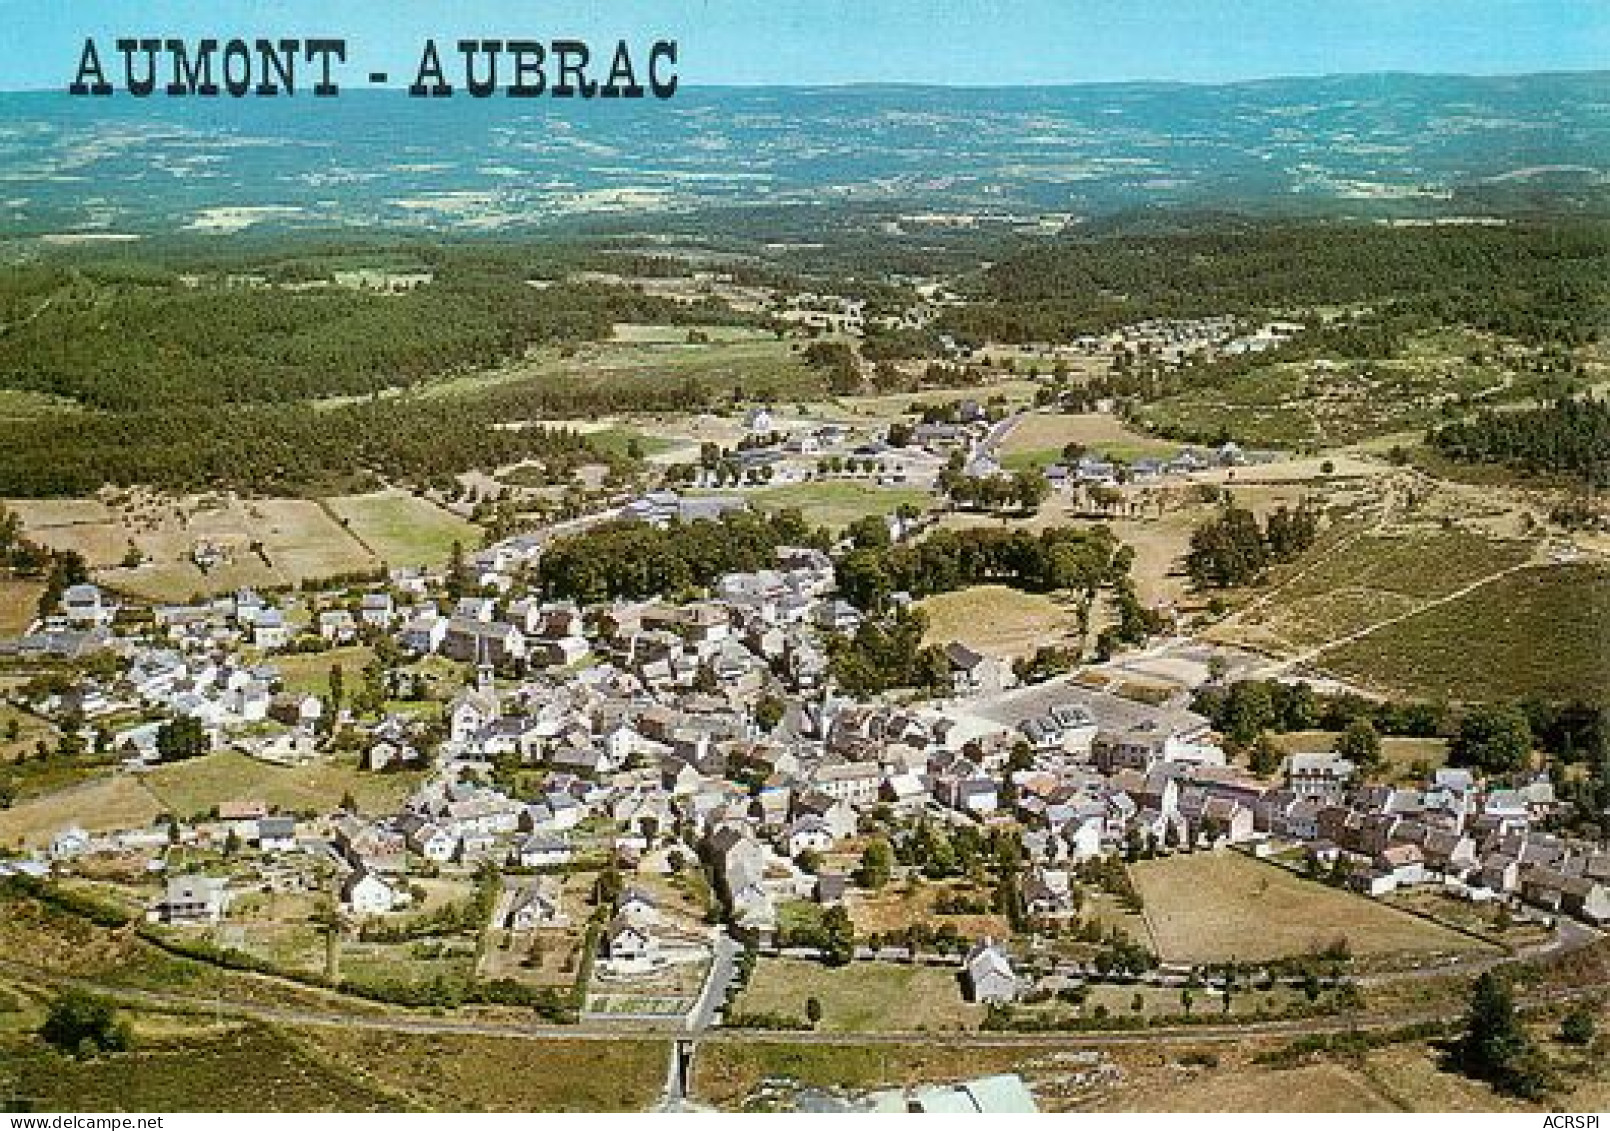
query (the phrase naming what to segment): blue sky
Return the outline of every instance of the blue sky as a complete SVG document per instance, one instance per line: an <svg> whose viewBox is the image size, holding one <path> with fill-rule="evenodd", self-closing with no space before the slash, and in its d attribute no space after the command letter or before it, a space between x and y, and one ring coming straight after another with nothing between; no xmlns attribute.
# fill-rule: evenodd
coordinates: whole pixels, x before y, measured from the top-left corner
<svg viewBox="0 0 1610 1131"><path fill-rule="evenodd" d="M1610 59L1610 0L864 0L143 0L0 0L0 89L60 88L70 81L84 37L94 35L105 46L118 35L347 37L351 42L351 74L382 68L396 76L412 70L423 38L576 36L593 40L675 38L681 42L681 77L689 84L821 84L895 82L988 85L1068 83L1141 79L1210 82L1277 76L1392 70L1489 74L1603 68Z"/></svg>

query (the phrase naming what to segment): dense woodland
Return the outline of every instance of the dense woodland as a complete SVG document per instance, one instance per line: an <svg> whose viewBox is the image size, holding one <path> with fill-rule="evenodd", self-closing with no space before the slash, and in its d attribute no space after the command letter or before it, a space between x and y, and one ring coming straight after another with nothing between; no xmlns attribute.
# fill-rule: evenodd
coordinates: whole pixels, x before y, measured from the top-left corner
<svg viewBox="0 0 1610 1131"><path fill-rule="evenodd" d="M1430 442L1444 454L1463 461L1501 464L1532 473L1566 473L1597 487L1610 486L1610 402L1591 398L1566 399L1542 408L1511 411L1484 411L1468 420L1451 423L1431 431Z"/></svg>
<svg viewBox="0 0 1610 1131"><path fill-rule="evenodd" d="M359 485L376 476L388 481L424 483L442 475L529 459L566 458L593 454L585 438L561 429L494 427L500 417L484 405L401 400L360 402L323 410L306 405L260 405L112 414L90 413L54 415L6 427L6 443L0 445L0 496L28 497L87 494L106 484L150 484L174 491L242 487L269 493L322 485Z"/></svg>
<svg viewBox="0 0 1610 1131"><path fill-rule="evenodd" d="M1591 222L1416 228L1318 222L1254 224L1226 220L1197 229L1146 236L1086 237L1028 246L1001 260L982 274L974 303L945 312L945 327L964 340L1063 341L1145 317L1189 317L1228 313L1252 316L1341 304L1382 303L1379 315L1401 330L1461 323L1541 345L1592 341L1602 328L1610 253L1610 229Z"/></svg>

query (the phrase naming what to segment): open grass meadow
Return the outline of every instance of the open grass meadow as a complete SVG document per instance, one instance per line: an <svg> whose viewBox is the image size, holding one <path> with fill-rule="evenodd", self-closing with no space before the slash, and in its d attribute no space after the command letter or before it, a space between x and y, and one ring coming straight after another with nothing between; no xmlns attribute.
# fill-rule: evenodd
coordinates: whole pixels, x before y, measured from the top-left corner
<svg viewBox="0 0 1610 1131"><path fill-rule="evenodd" d="M745 499L754 507L764 510L800 509L808 523L840 529L866 515L889 515L905 503L925 509L933 502L933 496L924 490L908 487L881 487L868 483L849 481L822 481L738 491L697 491L690 494L733 496Z"/></svg>
<svg viewBox="0 0 1610 1131"><path fill-rule="evenodd" d="M223 802L258 800L288 812L327 812L349 791L363 813L375 814L393 811L417 784L420 776L412 772L378 774L359 770L354 765L318 762L296 767L286 767L260 762L236 751L222 751L191 760L158 767L143 776L144 786L164 810L183 815L206 814Z"/></svg>
<svg viewBox="0 0 1610 1131"><path fill-rule="evenodd" d="M1030 655L1039 647L1056 643L1077 644L1077 618L1070 605L1049 595L1027 593L1000 585L983 585L928 597L918 604L930 619L924 643L942 644L957 640L985 654L1006 657Z"/></svg>
<svg viewBox="0 0 1610 1131"><path fill-rule="evenodd" d="M1166 961L1193 964L1231 961L1256 961L1312 954L1344 938L1352 954L1359 957L1451 955L1485 948L1475 939L1354 894L1305 879L1232 850L1178 855L1132 865L1131 874L1145 901L1145 916L1160 956Z"/></svg>
<svg viewBox="0 0 1610 1131"><path fill-rule="evenodd" d="M955 969L878 963L855 963L837 968L810 961L766 957L758 962L749 986L738 1001L737 1011L745 1013L776 1013L804 1019L807 998L815 997L824 1009L820 1029L831 1032L915 1031L976 1028L983 1018L983 1008L965 1001Z"/></svg>

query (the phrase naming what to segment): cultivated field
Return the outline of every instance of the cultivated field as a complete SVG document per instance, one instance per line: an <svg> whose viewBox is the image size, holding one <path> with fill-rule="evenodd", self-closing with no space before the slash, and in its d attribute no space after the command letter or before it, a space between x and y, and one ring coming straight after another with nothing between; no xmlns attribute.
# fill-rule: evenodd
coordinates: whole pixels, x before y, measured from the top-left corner
<svg viewBox="0 0 1610 1131"><path fill-rule="evenodd" d="M78 551L105 584L153 602L171 602L243 587L287 587L305 580L376 569L381 562L318 503L307 499L244 499L233 495L167 496L140 491L108 492L101 499L21 500L9 504L22 519L27 535L52 549ZM434 517L380 504L375 522L383 542L387 529L402 531L395 536L432 539L450 517L440 512ZM191 559L204 546L222 551L225 561L204 571ZM124 564L132 549L141 558L140 565ZM430 534L408 535L406 531L415 524Z"/></svg>
<svg viewBox="0 0 1610 1131"><path fill-rule="evenodd" d="M778 1013L804 1019L807 998L815 997L823 1007L821 1030L839 1032L907 1031L976 1028L983 1015L983 1008L965 1001L955 969L875 963L855 963L835 969L816 962L769 958L758 961L750 985L739 1000L736 1011Z"/></svg>
<svg viewBox="0 0 1610 1131"><path fill-rule="evenodd" d="M1297 877L1279 868L1231 851L1182 855L1137 863L1130 870L1145 902L1145 916L1163 960L1193 964L1234 960L1254 961L1310 954L1345 938L1352 953L1358 956L1455 954L1481 948L1475 940L1356 895Z"/></svg>

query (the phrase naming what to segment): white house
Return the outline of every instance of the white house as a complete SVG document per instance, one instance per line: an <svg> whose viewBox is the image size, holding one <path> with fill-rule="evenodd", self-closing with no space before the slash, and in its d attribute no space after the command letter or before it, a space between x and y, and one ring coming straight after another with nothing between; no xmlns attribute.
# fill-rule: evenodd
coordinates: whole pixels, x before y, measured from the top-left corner
<svg viewBox="0 0 1610 1131"><path fill-rule="evenodd" d="M407 892L373 872L359 867L351 873L342 889L342 899L355 914L385 914L407 905L410 900Z"/></svg>
<svg viewBox="0 0 1610 1131"><path fill-rule="evenodd" d="M964 966L968 987L973 1001L983 1003L1009 1003L1017 998L1020 988L1019 980L1003 950L990 937L984 937L967 955Z"/></svg>

